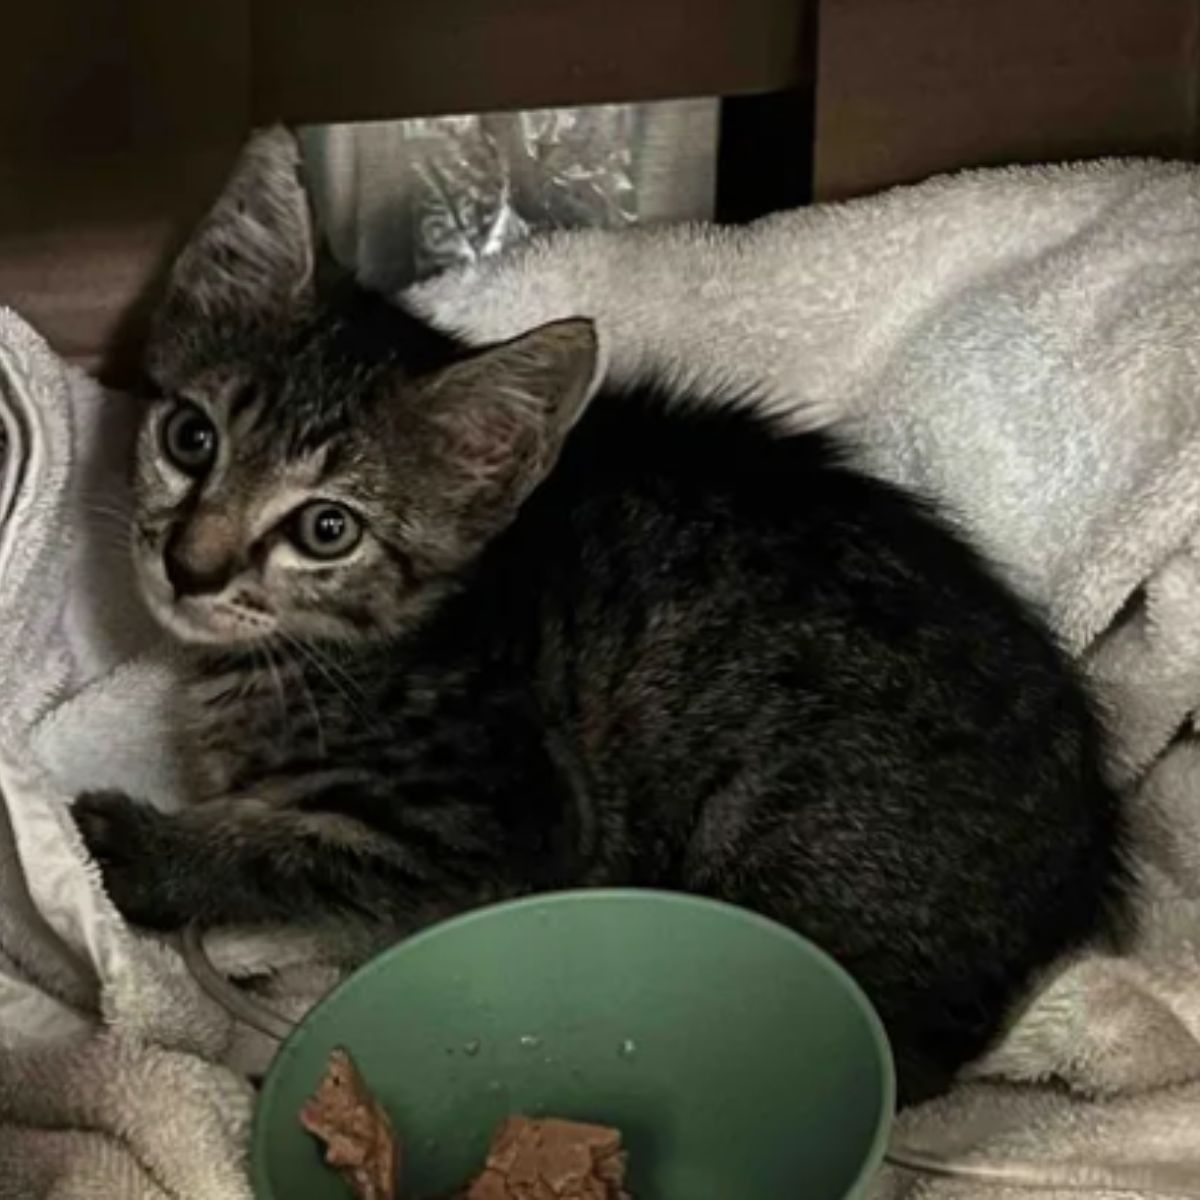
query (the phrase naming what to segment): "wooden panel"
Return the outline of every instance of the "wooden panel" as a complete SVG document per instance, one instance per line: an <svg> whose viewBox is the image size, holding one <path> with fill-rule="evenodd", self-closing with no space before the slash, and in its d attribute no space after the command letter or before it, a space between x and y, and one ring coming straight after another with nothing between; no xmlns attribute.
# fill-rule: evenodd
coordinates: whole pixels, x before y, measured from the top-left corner
<svg viewBox="0 0 1200 1200"><path fill-rule="evenodd" d="M248 18L245 0L205 0L204 5L166 4L159 0L34 0L4 6L5 63L0 73L0 153L54 156L127 150L134 146L177 147L186 138L191 150L245 128L248 117Z"/></svg>
<svg viewBox="0 0 1200 1200"><path fill-rule="evenodd" d="M805 0L305 0L253 0L254 113L258 120L335 121L776 90L793 85L801 76Z"/></svg>
<svg viewBox="0 0 1200 1200"><path fill-rule="evenodd" d="M237 144L227 148L159 156L140 151L57 159L0 158L0 304L14 307L42 333L61 354L114 382L129 380L155 287L164 267L192 225L215 197L236 156Z"/></svg>
<svg viewBox="0 0 1200 1200"><path fill-rule="evenodd" d="M1194 157L1196 149L1197 30L1200 22L1199 0L823 0L820 14L816 122L816 191L819 198L844 197L958 167L1127 154Z"/></svg>
<svg viewBox="0 0 1200 1200"><path fill-rule="evenodd" d="M168 255L217 192L249 128L248 20L243 0L209 0L198 6L165 4L160 0L36 0L5 8L6 63L0 74L0 303L16 307L64 354L85 366L107 369L112 379L126 376L139 336L147 298Z"/></svg>

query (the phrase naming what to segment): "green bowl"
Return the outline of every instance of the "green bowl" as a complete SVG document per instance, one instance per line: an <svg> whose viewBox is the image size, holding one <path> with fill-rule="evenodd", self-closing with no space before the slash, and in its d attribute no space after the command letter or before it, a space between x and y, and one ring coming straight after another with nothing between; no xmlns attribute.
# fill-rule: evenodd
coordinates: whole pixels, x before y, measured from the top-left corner
<svg viewBox="0 0 1200 1200"><path fill-rule="evenodd" d="M253 1184L259 1200L345 1200L349 1190L321 1161L318 1145L299 1125L298 1112L322 1075L330 1050L344 1045L390 1113L407 1146L406 1194L419 1199L449 1192L479 1169L493 1129L507 1114L549 1115L613 1125L622 1130L630 1155L630 1182L635 1200L842 1200L862 1194L882 1158L894 1106L893 1068L883 1028L859 988L825 954L786 928L742 910L698 898L648 891L565 892L496 906L443 923L393 948L363 967L318 1004L283 1046L265 1081L257 1109L252 1152Z"/></svg>

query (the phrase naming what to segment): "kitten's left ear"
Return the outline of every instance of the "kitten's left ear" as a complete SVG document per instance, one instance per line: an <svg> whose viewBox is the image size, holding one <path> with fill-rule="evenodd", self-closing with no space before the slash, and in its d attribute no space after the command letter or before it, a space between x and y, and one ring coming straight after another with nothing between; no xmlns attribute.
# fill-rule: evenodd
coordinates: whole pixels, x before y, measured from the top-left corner
<svg viewBox="0 0 1200 1200"><path fill-rule="evenodd" d="M593 322L582 317L553 322L447 368L430 382L428 417L440 437L439 455L455 481L453 491L473 506L513 511L551 470L570 430L598 386L602 371L599 341Z"/></svg>
<svg viewBox="0 0 1200 1200"><path fill-rule="evenodd" d="M301 177L302 161L298 140L288 129L278 125L252 135L220 197L174 262L145 354L148 371L167 390L206 364L201 361L213 340L234 348L241 339L283 321L311 296L316 246L309 201Z"/></svg>

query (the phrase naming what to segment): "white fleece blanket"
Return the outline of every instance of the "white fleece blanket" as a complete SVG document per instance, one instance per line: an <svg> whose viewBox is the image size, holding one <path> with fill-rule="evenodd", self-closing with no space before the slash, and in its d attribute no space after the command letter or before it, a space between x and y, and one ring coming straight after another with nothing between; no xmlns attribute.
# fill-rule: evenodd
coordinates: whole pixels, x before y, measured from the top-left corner
<svg viewBox="0 0 1200 1200"><path fill-rule="evenodd" d="M1141 886L1139 930L1121 956L1090 950L1052 973L976 1082L902 1122L905 1150L1056 1175L1056 1190L1114 1191L1113 1169L1139 1193L1200 1193L1200 753L1193 722L1200 695L1200 308L1200 172L1189 166L1120 161L1083 167L974 173L841 206L782 215L746 229L562 234L511 257L428 283L413 296L440 320L480 339L510 335L540 320L582 312L598 319L615 376L645 370L760 391L798 422L839 423L874 469L940 498L1046 613L1098 682L1118 733L1117 766L1132 798ZM116 529L123 496L111 466L126 448L129 406L63 370L15 316L0 313L0 401L8 449L0 491L0 671L8 686L0 724L0 1047L0 1196L239 1198L249 1090L225 1064L247 1062L248 1046L188 980L174 953L125 930L98 888L63 809L78 788L108 784L170 802L175 786L167 736L171 674L132 596ZM977 1182L889 1174L886 1190L981 1194Z"/></svg>

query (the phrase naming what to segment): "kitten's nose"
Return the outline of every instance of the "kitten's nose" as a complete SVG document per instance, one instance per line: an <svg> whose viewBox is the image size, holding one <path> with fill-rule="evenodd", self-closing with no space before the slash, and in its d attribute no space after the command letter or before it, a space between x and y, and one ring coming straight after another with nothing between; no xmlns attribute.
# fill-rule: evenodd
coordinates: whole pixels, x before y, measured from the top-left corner
<svg viewBox="0 0 1200 1200"><path fill-rule="evenodd" d="M186 531L177 530L171 534L164 550L164 564L167 577L177 597L217 593L223 589L233 574L233 557L228 548L220 544L221 538L198 536L193 528Z"/></svg>

